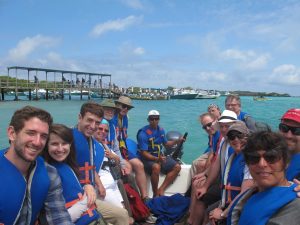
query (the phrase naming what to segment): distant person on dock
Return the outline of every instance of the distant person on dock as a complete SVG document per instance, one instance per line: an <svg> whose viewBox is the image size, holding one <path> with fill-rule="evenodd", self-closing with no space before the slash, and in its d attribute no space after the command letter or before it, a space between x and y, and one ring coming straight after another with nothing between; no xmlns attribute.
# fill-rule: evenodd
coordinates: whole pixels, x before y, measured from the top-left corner
<svg viewBox="0 0 300 225"><path fill-rule="evenodd" d="M136 183L140 191L142 199L148 199L147 190L147 184L146 175L144 170L144 166L140 159L135 154L129 154L130 148L128 151L128 147L126 143L126 140L128 136L127 132L128 126L128 117L127 115L130 109L134 108L134 107L130 98L126 96L120 96L118 100L115 101L116 107L118 108L118 112L114 115L113 120L116 130L116 136L122 156L124 159L128 160L135 174Z"/></svg>
<svg viewBox="0 0 300 225"><path fill-rule="evenodd" d="M300 224L300 200L297 196L294 190L295 184L287 179L286 178L286 170L289 159L288 155L289 155L287 143L280 134L271 132L263 131L256 133L250 137L243 151L245 161L256 184L256 186L243 193L234 203L229 212L227 220L227 225L247 224L275 224L279 225L294 224Z"/></svg>
<svg viewBox="0 0 300 225"><path fill-rule="evenodd" d="M289 181L291 181L295 178L300 179L300 109L292 108L294 109L290 109L286 112L285 112L281 118L281 122L279 125L279 130L287 142L289 153L291 156L291 158L286 171L286 176Z"/></svg>
<svg viewBox="0 0 300 225"><path fill-rule="evenodd" d="M78 88L80 85L80 81L78 77L76 79L76 84Z"/></svg>
<svg viewBox="0 0 300 225"><path fill-rule="evenodd" d="M35 74L34 79L34 83L37 84L39 83L39 80L37 76Z"/></svg>
<svg viewBox="0 0 300 225"><path fill-rule="evenodd" d="M176 178L179 173L181 169L181 165L172 158L164 156L162 150L163 145L170 147L184 140L182 137L178 139L174 140L167 140L166 138L164 129L159 126L160 115L157 110L149 110L147 121L148 120L149 124L140 129L137 134L138 144L138 148L141 154L143 163L144 163L145 170L151 177L151 181L153 193L154 197L159 196L163 196L166 189ZM162 184L158 189L159 178L160 172L166 174L165 179Z"/></svg>
<svg viewBox="0 0 300 225"><path fill-rule="evenodd" d="M94 133L97 131L103 117L103 110L100 104L93 102L85 102L81 107L80 112L78 118L78 122L77 127L73 128L73 132L76 154L77 163L80 168L81 173L80 176L80 182L83 187L86 184L92 184L97 191L98 197L100 199L104 199L106 195L106 191L102 183L98 174L101 168L103 162L104 156L104 150L102 146L93 137ZM107 202L102 201L101 204L97 205L98 209L101 213L106 221L115 224L127 224L125 223L116 223L116 221L123 221L117 218L122 218L123 213L120 213L119 210L127 210L115 206Z"/></svg>
<svg viewBox="0 0 300 225"><path fill-rule="evenodd" d="M252 131L256 131L255 121L248 113L241 111L241 100L239 96L237 95L230 94L229 96L228 94L225 100L225 108L228 110L234 111L237 115L238 120L245 122L246 126Z"/></svg>
<svg viewBox="0 0 300 225"><path fill-rule="evenodd" d="M43 158L38 155L42 152L47 142L49 134L49 130L52 124L52 117L47 111L30 106L25 106L14 113L11 119L7 132L10 145L7 149L0 151L0 178L1 182L0 189L0 224L35 224L40 214L42 221L46 221L50 224L55 224L64 225L73 224L66 208L63 193L61 180L55 168L44 162Z"/></svg>

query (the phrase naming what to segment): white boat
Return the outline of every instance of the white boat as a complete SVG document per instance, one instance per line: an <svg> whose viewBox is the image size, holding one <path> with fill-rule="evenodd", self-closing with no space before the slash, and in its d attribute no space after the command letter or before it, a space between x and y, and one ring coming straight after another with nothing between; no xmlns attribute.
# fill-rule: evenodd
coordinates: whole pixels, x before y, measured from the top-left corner
<svg viewBox="0 0 300 225"><path fill-rule="evenodd" d="M221 96L222 95L218 92L214 90L199 90L198 92L198 96L197 94L196 99L215 99Z"/></svg>
<svg viewBox="0 0 300 225"><path fill-rule="evenodd" d="M195 99L198 94L195 90L191 89L193 90L185 89L174 89L174 91L172 95L170 95L170 99L184 99L186 100Z"/></svg>

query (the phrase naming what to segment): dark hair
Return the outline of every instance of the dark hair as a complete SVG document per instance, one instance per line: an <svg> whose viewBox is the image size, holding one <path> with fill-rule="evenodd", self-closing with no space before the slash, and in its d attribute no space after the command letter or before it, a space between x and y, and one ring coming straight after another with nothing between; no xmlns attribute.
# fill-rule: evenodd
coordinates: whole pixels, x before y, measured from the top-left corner
<svg viewBox="0 0 300 225"><path fill-rule="evenodd" d="M243 153L248 154L246 153L256 152L262 150L267 152L268 151L274 151L278 152L278 155L281 155L285 168L288 163L289 159L289 153L287 144L284 138L281 134L275 132L265 131L261 131L253 133L249 138L243 151Z"/></svg>
<svg viewBox="0 0 300 225"><path fill-rule="evenodd" d="M238 95L230 94L229 96L228 94L225 100L225 104L229 101L235 100L238 101L238 102L241 107L241 100L239 96Z"/></svg>
<svg viewBox="0 0 300 225"><path fill-rule="evenodd" d="M13 127L16 133L18 133L24 127L24 123L32 118L34 118L35 117L48 124L50 129L50 127L53 122L52 116L46 111L42 109L31 106L26 106L16 111L15 112L12 117L9 126Z"/></svg>
<svg viewBox="0 0 300 225"><path fill-rule="evenodd" d="M90 101L85 103L81 106L80 113L83 118L87 112L91 113L101 118L102 118L104 114L103 109L101 105L95 102Z"/></svg>
<svg viewBox="0 0 300 225"><path fill-rule="evenodd" d="M51 134L55 134L56 135L69 144L70 144L70 152L69 154L64 161L67 164L71 167L77 176L79 175L79 168L76 162L76 154L74 141L72 129L71 129L66 126L62 124L53 124L50 130L49 135ZM45 148L45 150L42 155L47 162L51 164L56 162L49 154L48 146L49 140L51 138L49 138Z"/></svg>

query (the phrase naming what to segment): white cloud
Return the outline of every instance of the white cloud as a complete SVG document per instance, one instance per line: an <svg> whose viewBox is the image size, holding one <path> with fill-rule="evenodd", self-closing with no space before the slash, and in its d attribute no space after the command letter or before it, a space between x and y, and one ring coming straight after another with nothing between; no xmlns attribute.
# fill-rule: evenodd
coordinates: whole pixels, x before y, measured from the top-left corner
<svg viewBox="0 0 300 225"><path fill-rule="evenodd" d="M94 27L90 34L90 35L94 37L98 37L110 31L122 31L134 25L139 24L142 22L143 18L142 16L135 16L131 15L123 19L111 20L104 23L99 24Z"/></svg>
<svg viewBox="0 0 300 225"><path fill-rule="evenodd" d="M272 73L269 77L270 81L274 83L287 85L292 86L299 86L300 84L300 68L298 68L294 65L290 64L284 64L274 68Z"/></svg>
<svg viewBox="0 0 300 225"><path fill-rule="evenodd" d="M144 8L142 2L139 0L122 0L120 1L131 8L136 9L142 9Z"/></svg>
<svg viewBox="0 0 300 225"><path fill-rule="evenodd" d="M145 52L144 48L140 47L139 47L135 49L134 49L133 53L136 55L141 55L145 54Z"/></svg>
<svg viewBox="0 0 300 225"><path fill-rule="evenodd" d="M226 59L224 60L229 60L233 59L236 60L247 61L252 58L256 56L255 52L250 50L248 51L242 51L235 49L228 49L220 53L221 58Z"/></svg>
<svg viewBox="0 0 300 225"><path fill-rule="evenodd" d="M33 37L27 37L19 41L16 47L10 50L9 49L9 54L8 56L9 60L16 61L23 60L29 55L35 51L40 48L48 48L54 46L58 43L59 40L57 38L49 37L41 35L37 35Z"/></svg>

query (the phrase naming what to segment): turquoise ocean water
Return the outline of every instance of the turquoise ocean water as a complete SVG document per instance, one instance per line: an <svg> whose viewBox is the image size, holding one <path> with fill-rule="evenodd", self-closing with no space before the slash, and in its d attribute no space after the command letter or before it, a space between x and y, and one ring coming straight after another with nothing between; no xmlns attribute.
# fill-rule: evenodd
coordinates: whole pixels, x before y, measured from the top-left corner
<svg viewBox="0 0 300 225"><path fill-rule="evenodd" d="M186 100L142 101L133 101L135 108L129 112L129 136L135 140L137 130L147 124L147 114L149 110L154 109L159 110L161 114L160 124L166 131L175 130L182 133L187 132L189 133L186 143L184 145L184 151L183 160L187 163L189 163L203 152L207 145L207 136L200 126L198 119L199 115L207 110L207 106L211 103L218 104L223 111L225 96L220 98L211 100ZM69 126L76 124L79 110L81 105L84 101L76 100L68 101L70 100L54 100L49 101L8 101L0 102L0 150L8 146L6 131L7 126L14 111L26 105L31 105L45 109L51 113L56 123L63 123ZM273 97L272 100L261 102L253 101L252 97L241 97L242 101L242 110L251 114L256 120L266 122L276 131L281 116L288 108L300 108L300 98L293 97L289 98L279 97ZM102 101L96 99L97 102Z"/></svg>

